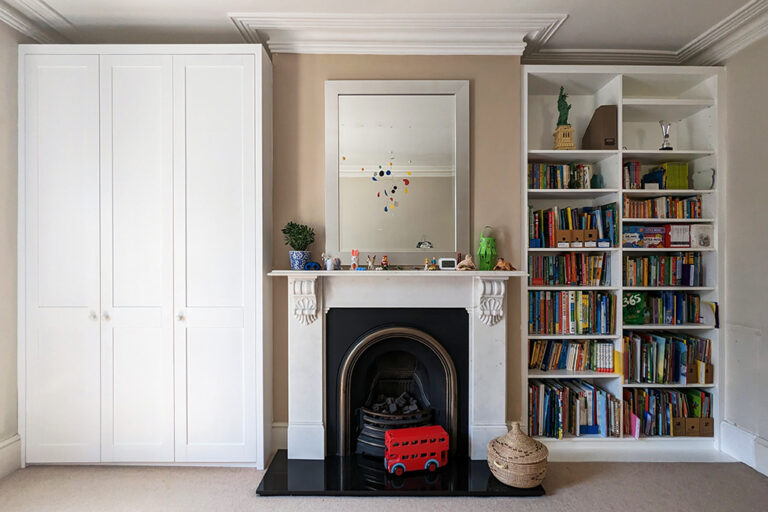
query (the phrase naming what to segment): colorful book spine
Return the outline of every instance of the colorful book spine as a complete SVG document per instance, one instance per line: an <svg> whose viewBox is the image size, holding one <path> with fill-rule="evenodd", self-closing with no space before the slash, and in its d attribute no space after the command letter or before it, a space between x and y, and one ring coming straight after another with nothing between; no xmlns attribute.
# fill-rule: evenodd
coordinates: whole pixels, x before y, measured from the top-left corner
<svg viewBox="0 0 768 512"><path fill-rule="evenodd" d="M536 334L613 334L615 330L616 295L610 292L578 290L574 291L529 291L529 333Z"/></svg>
<svg viewBox="0 0 768 512"><path fill-rule="evenodd" d="M620 422L621 412L621 402L609 392L588 382L576 379L569 380L530 380L528 388L529 405L528 412L528 421L529 435L561 439L565 437L576 437L586 435L592 435L600 437L619 437L621 432Z"/></svg>

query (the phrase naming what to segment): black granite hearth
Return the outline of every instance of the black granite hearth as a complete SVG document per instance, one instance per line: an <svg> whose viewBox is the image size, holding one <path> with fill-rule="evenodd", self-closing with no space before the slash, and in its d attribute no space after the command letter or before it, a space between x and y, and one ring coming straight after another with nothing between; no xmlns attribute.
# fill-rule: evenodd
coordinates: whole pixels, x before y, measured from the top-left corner
<svg viewBox="0 0 768 512"><path fill-rule="evenodd" d="M542 486L530 489L520 489L507 486L499 482L491 473L486 462L481 460L472 461L466 457L453 457L449 465L433 473L420 472L408 473L401 477L387 475L381 459L356 455L345 457L328 457L324 460L288 460L286 450L279 450L266 472L257 490L257 494L264 496L416 496L425 497L434 496L523 497L540 496L546 494Z"/></svg>

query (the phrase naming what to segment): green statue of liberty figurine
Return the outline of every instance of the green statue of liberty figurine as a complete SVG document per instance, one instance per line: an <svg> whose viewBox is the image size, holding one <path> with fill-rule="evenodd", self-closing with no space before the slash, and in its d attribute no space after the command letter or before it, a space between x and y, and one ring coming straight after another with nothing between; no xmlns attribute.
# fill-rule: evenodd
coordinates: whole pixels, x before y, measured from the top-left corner
<svg viewBox="0 0 768 512"><path fill-rule="evenodd" d="M557 104L558 106L559 118L558 116L557 126L568 126L568 115L571 108L571 105L566 102L568 95L564 92L564 88L565 87L561 86Z"/></svg>

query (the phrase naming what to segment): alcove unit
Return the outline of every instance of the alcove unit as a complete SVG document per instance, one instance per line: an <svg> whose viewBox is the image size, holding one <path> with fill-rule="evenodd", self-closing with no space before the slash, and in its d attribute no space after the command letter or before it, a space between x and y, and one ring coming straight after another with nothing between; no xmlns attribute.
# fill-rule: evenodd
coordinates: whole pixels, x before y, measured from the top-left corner
<svg viewBox="0 0 768 512"><path fill-rule="evenodd" d="M271 296L265 273L271 268L271 63L260 45L21 45L19 56L19 425L26 463L237 463L263 467L270 453L271 405L263 390L271 390L271 311L263 298Z"/></svg>
<svg viewBox="0 0 768 512"><path fill-rule="evenodd" d="M522 294L522 346L521 355L523 422L548 445L554 458L622 457L637 460L691 460L687 455L709 457L719 448L719 427L723 414L723 332L717 327L724 324L724 261L723 203L726 167L723 155L724 67L528 65L523 67L522 87L523 183L522 203L526 218L524 249L529 278ZM701 347L709 343L713 377L703 382L672 378L673 368L653 368L651 377L634 375L639 360L627 348L633 336L645 337L645 332L680 343L675 337L701 338ZM569 426L567 421L584 421L583 412L553 420L563 431L543 435L539 424L547 413L538 398L553 389L553 397L569 396L593 387L606 391L609 419L611 396L615 403L615 429L606 431ZM594 208L615 203L615 239L606 247L535 240L540 229L551 229L543 212L554 211L553 222L576 217L568 208L591 212ZM627 323L621 303L628 292L637 292L643 300L676 293L683 294L702 308L697 322ZM677 226L707 226L711 239L707 247L623 247L622 234L632 226L669 227ZM670 421L668 397L685 395L695 389L709 396L709 420L702 436L663 427ZM685 253L697 262L697 279L682 285L671 280L657 285L633 275L637 261L649 265ZM616 139L615 149L583 148L582 138L595 110L602 105L616 106L616 130L606 136ZM583 306L586 294L594 294L588 300L616 301L613 325L573 330L573 302ZM561 85L567 94L575 149L556 151L552 149ZM665 163L687 164L689 179L685 186L651 185L638 181ZM578 367L579 350L585 350L587 343L611 346L600 369ZM632 419L629 404L640 397L662 397L662 414ZM562 342L563 358L538 366L533 350L545 350L552 340ZM686 201L699 205L696 213L657 213L658 205L678 205ZM577 164L587 165L579 170L601 177L602 183L578 183ZM669 122L671 150L662 150L661 120ZM541 317L548 303L556 306L552 330ZM572 282L582 264L591 280ZM656 200L651 210L637 216L635 207L647 207ZM551 276L566 269L574 272L564 279ZM591 264L601 265L601 275L594 275ZM568 165L566 172L546 166ZM714 176L708 183L701 175Z"/></svg>

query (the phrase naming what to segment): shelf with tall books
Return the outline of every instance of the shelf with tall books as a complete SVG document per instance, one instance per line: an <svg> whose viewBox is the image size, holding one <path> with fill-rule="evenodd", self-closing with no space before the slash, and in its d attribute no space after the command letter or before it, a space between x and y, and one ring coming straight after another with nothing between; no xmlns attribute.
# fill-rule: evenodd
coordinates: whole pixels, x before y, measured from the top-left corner
<svg viewBox="0 0 768 512"><path fill-rule="evenodd" d="M721 369L723 342L719 327L723 314L720 294L723 273L718 232L724 165L718 106L721 102L723 69L699 67L567 66L532 65L523 67L523 210L527 219L525 230L528 281L522 292L523 338L523 422L531 433L553 447L567 449L574 441L591 440L617 448L622 442L669 441L687 448L706 446L718 437L723 405ZM603 105L616 105L616 130L605 137L614 137L615 146L584 145L584 135L595 111ZM552 150L560 85L566 92L575 149ZM662 150L661 120L669 124L672 150ZM644 450L654 450L654 443L642 444Z"/></svg>

